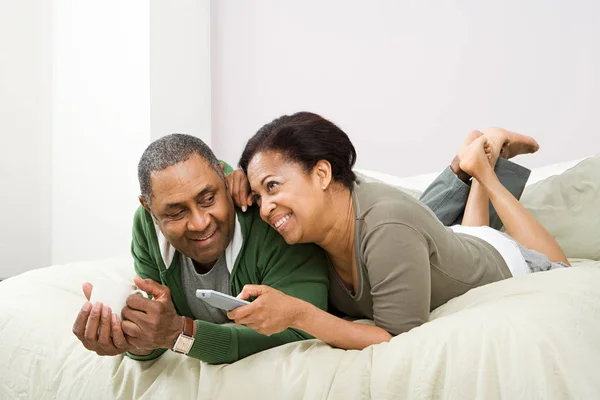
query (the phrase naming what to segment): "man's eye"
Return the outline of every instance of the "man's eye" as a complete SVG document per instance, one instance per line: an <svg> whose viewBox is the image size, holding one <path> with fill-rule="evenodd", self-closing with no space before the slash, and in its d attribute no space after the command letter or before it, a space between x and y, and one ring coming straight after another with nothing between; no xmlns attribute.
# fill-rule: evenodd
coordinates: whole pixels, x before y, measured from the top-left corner
<svg viewBox="0 0 600 400"><path fill-rule="evenodd" d="M255 193L252 197L252 201L253 203L258 205L261 199L260 195L256 194Z"/></svg>
<svg viewBox="0 0 600 400"><path fill-rule="evenodd" d="M167 214L167 217L171 219L176 219L180 218L184 215L184 211L183 210L179 210L179 211Z"/></svg>
<svg viewBox="0 0 600 400"><path fill-rule="evenodd" d="M278 183L274 181L273 181L266 183L266 187L267 191L271 191L272 190L279 185L278 184Z"/></svg>

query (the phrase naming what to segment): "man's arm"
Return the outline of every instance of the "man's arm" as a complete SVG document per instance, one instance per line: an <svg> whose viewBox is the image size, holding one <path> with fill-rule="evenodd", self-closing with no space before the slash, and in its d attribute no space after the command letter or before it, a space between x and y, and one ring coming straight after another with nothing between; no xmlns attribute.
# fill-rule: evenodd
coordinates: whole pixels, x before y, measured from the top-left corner
<svg viewBox="0 0 600 400"><path fill-rule="evenodd" d="M298 245L290 246L285 243L278 233L267 227L269 232L265 241L266 245L261 251L261 259L268 260L264 267L262 281L257 283L273 287L289 295L303 299L324 310L327 308L328 290L328 274L326 257L322 249L314 245ZM270 336L263 335L245 326L219 325L203 321L197 321L197 332L194 344L188 355L210 363L230 363L264 350L295 341L311 339L310 335L300 330L291 328Z"/></svg>
<svg viewBox="0 0 600 400"><path fill-rule="evenodd" d="M260 249L261 260L266 260L262 270L262 281L257 283L271 286L293 296L301 298L324 310L327 306L328 287L327 264L324 252L316 245L304 245L288 246L274 230L265 225L264 248ZM230 363L264 350L294 341L310 339L311 335L296 329L289 329L274 335L266 336L244 326L221 325L199 320L196 323L195 341L188 355L211 364ZM136 273L142 278L161 282L159 269L150 253L147 236L153 234L147 229L154 228L141 223L142 214L134 223L132 247ZM146 355L126 354L130 358L142 361L156 359L168 349L157 349ZM144 209L137 211L144 214Z"/></svg>

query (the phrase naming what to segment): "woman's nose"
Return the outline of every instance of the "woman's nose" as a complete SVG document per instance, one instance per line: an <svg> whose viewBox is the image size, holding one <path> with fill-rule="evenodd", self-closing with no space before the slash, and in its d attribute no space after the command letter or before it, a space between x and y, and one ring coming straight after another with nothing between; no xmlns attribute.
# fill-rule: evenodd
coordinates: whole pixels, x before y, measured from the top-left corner
<svg viewBox="0 0 600 400"><path fill-rule="evenodd" d="M266 221L266 222L270 222L269 220L272 212L275 207L275 204L267 199L262 198L264 199L261 199L260 208L260 212L262 219Z"/></svg>

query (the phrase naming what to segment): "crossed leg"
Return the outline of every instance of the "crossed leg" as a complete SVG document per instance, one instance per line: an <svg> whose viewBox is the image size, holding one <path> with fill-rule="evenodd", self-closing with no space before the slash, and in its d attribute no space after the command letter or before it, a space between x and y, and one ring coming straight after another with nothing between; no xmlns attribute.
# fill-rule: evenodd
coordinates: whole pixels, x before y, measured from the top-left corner
<svg viewBox="0 0 600 400"><path fill-rule="evenodd" d="M523 246L542 253L552 262L563 262L570 265L564 253L554 238L529 211L525 209L513 195L500 183L493 170L493 165L509 138L500 132L496 132L481 136L459 151L460 163L460 168L473 177L476 181L472 187L463 221L463 225L476 226L487 225L490 216L486 215L488 208L488 198L493 205L504 225L508 234Z"/></svg>

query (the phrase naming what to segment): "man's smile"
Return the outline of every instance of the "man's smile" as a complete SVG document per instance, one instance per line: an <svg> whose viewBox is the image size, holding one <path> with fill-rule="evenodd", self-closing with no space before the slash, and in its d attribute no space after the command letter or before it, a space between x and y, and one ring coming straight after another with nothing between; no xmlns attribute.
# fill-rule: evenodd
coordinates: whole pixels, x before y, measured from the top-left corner
<svg viewBox="0 0 600 400"><path fill-rule="evenodd" d="M207 246L211 243L213 242L216 237L217 229L214 229L213 231L206 235L202 237L194 238L187 238L195 245L201 247Z"/></svg>

